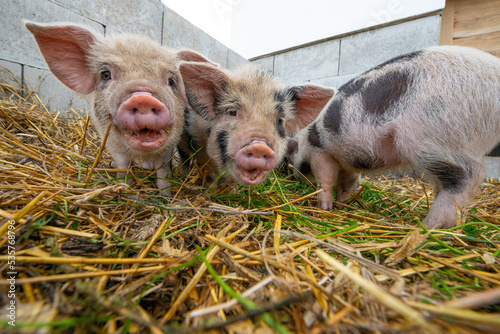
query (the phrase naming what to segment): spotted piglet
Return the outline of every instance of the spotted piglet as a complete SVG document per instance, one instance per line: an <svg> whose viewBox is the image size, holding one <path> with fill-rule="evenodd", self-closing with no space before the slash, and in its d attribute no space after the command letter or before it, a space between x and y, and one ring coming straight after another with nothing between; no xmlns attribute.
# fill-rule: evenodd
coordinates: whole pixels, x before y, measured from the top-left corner
<svg viewBox="0 0 500 334"><path fill-rule="evenodd" d="M157 170L157 185L168 196L170 183L164 178L172 176L170 161L183 130L185 104L187 100L182 79L178 67L181 61L203 62L210 63L207 59L192 50L175 51L163 47L154 41L142 36L123 34L105 38L85 27L68 23L43 24L25 22L27 29L34 35L41 52L54 75L64 84L75 91L88 96L91 117L100 137L104 138L109 122L111 125L106 146L118 169L128 169L135 157L141 161L144 167L152 167ZM125 177L126 173L119 173L118 177Z"/></svg>
<svg viewBox="0 0 500 334"><path fill-rule="evenodd" d="M197 159L200 166L206 166L211 180L216 179L220 174L224 174L225 180L251 186L256 185L264 181L269 171L275 167L284 157L287 146L287 139L290 131L297 131L313 121L334 93L333 89L312 85L284 87L278 80L256 65L246 65L232 71L221 69L207 64L188 62L180 65L180 71L184 80L188 101L193 110L186 117L186 135L180 146L180 153L185 159L191 155L193 151L198 151Z"/></svg>
<svg viewBox="0 0 500 334"><path fill-rule="evenodd" d="M479 50L461 47L442 46L429 48L397 57L370 70L340 87L338 92L324 108L318 118L300 133L295 142L291 142L289 153L296 168L306 171L309 164L323 193L319 197L319 205L325 209L331 209L333 200L332 189L336 187L338 200L347 199L355 186L360 172L378 171L408 166L424 173L434 185L435 199L423 223L428 228L449 228L454 226L485 176L485 168L482 163L483 157L500 142L500 59Z"/></svg>

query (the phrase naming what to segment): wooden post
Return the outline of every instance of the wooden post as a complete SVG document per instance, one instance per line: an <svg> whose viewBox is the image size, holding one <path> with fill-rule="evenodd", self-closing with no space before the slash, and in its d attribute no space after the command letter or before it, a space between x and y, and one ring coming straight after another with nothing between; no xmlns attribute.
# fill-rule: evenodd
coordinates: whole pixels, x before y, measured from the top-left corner
<svg viewBox="0 0 500 334"><path fill-rule="evenodd" d="M445 6L442 13L441 21L441 25L440 38L439 45L451 45L453 41L454 20L455 16L455 0L446 0Z"/></svg>

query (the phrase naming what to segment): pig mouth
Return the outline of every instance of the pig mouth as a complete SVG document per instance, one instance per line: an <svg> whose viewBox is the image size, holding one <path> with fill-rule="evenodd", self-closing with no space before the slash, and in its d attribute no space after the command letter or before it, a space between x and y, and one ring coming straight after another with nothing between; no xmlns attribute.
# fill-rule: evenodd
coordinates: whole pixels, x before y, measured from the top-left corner
<svg viewBox="0 0 500 334"><path fill-rule="evenodd" d="M153 151L158 149L162 147L166 142L168 138L168 134L169 130L165 129L156 130L147 128L145 128L138 130L122 129L121 133L129 146L137 150L144 151Z"/></svg>
<svg viewBox="0 0 500 334"><path fill-rule="evenodd" d="M237 153L235 157L236 164L233 165L233 171L238 180L242 184L252 186L259 184L266 178L268 171L274 168L277 162L277 156L265 140L255 139L248 144L241 148Z"/></svg>
<svg viewBox="0 0 500 334"><path fill-rule="evenodd" d="M235 174L237 178L241 184L250 186L254 186L262 182L266 178L267 174L267 170L260 169L256 168L250 169L245 169L238 167L236 167L234 171Z"/></svg>
<svg viewBox="0 0 500 334"><path fill-rule="evenodd" d="M116 114L116 125L126 142L130 147L139 151L144 151L148 152L157 150L164 146L169 136L169 131L173 126L174 122L174 118L169 109L163 102L154 97L152 93L147 91L139 90L132 93L125 101L120 104Z"/></svg>

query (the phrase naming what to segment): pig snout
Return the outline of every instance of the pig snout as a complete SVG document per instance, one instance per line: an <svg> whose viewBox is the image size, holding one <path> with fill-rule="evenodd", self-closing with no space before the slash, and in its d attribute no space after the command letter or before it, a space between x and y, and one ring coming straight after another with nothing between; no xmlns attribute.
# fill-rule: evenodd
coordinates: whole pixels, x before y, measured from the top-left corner
<svg viewBox="0 0 500 334"><path fill-rule="evenodd" d="M121 104L117 112L118 118L122 125L129 130L136 131L144 129L160 130L166 127L170 121L170 113L165 105L149 93L143 92L136 92L127 100Z"/></svg>
<svg viewBox="0 0 500 334"><path fill-rule="evenodd" d="M273 169L277 162L277 157L275 152L263 141L254 141L238 151L235 158L237 166L240 172L239 178L242 183L248 185L254 185L260 183L265 178L266 174L269 170Z"/></svg>
<svg viewBox="0 0 500 334"><path fill-rule="evenodd" d="M122 129L122 132L128 144L133 148L144 151L150 151L158 149L164 145L168 137L168 129L172 123L171 113L167 107L150 93L146 92L134 92L132 96L122 103L119 107L117 113L117 118Z"/></svg>

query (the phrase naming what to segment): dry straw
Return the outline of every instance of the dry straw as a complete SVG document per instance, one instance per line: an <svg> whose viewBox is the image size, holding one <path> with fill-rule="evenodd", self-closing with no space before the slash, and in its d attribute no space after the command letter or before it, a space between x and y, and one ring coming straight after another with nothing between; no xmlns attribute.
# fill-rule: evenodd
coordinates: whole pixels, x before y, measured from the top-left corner
<svg viewBox="0 0 500 334"><path fill-rule="evenodd" d="M173 186L174 200L161 197L155 187L154 171L131 168L135 184L128 186L115 178L116 169L83 112L72 110L50 112L34 92L3 83L0 87L0 264L1 304L8 304L8 226L15 221L16 327L26 331L119 333L136 332L190 332L265 333L273 331L284 333L428 333L496 333L500 327L500 232L499 182L483 183L465 221L455 229L426 232L419 225L432 201L430 186L415 178L364 178L361 191L346 203L337 203L333 211L316 209L316 190L312 185L300 183L289 174L286 165L257 188L231 187L208 188L195 165L188 175L175 175ZM0 330L9 329L5 313L0 316Z"/></svg>

